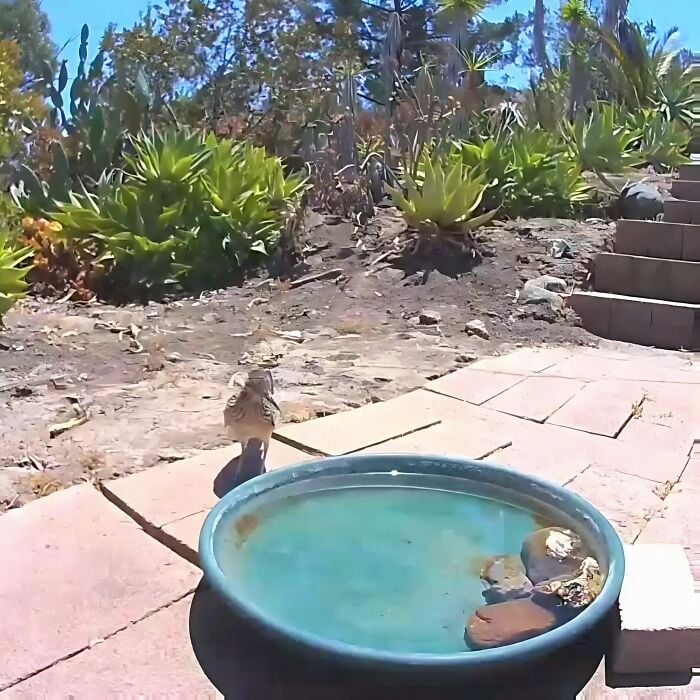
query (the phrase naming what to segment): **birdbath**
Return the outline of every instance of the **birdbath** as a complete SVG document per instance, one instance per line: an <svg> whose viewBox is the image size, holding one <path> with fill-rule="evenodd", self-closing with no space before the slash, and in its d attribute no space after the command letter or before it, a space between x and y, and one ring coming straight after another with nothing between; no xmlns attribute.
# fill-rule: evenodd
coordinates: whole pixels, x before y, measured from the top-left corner
<svg viewBox="0 0 700 700"><path fill-rule="evenodd" d="M436 456L388 454L326 458L261 475L228 493L209 514L201 531L199 553L206 580L235 613L283 644L345 666L429 676L448 672L465 678L503 667L513 667L550 654L586 635L611 611L619 595L624 571L623 547L612 526L595 508L575 494L543 480L488 463Z"/></svg>

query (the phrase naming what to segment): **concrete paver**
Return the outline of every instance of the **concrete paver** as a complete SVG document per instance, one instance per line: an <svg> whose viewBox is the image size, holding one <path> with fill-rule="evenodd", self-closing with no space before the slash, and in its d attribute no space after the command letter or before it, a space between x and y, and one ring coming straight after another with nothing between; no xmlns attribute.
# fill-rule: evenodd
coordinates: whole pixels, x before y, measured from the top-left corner
<svg viewBox="0 0 700 700"><path fill-rule="evenodd" d="M644 384L635 382L624 382L609 380L598 380L588 384L569 401L549 417L548 422L554 424L596 434L615 437L635 412L640 410L647 395L647 390Z"/></svg>
<svg viewBox="0 0 700 700"><path fill-rule="evenodd" d="M198 566L199 566L198 546L199 536L205 519L209 511L202 511L165 525L162 529L167 538L172 538L168 545L189 561Z"/></svg>
<svg viewBox="0 0 700 700"><path fill-rule="evenodd" d="M388 401L366 405L354 410L331 415L301 423L282 426L275 434L283 439L327 455L338 455L353 452L440 422L443 418L460 409L460 401L422 389L413 391Z"/></svg>
<svg viewBox="0 0 700 700"><path fill-rule="evenodd" d="M21 700L42 697L65 698L158 697L210 699L223 697L214 688L202 671L195 657L189 638L189 618L192 594L182 600L159 611L91 648L38 674L3 693L2 698Z"/></svg>
<svg viewBox="0 0 700 700"><path fill-rule="evenodd" d="M628 543L634 542L648 519L659 514L664 503L657 493L658 485L647 479L618 472L589 468L570 483L569 488L588 500L606 516L616 528L622 539Z"/></svg>
<svg viewBox="0 0 700 700"><path fill-rule="evenodd" d="M485 403L484 407L540 422L544 421L556 411L573 399L586 385L583 381L567 378L535 376L528 378Z"/></svg>
<svg viewBox="0 0 700 700"><path fill-rule="evenodd" d="M193 457L157 467L104 483L102 488L122 507L137 514L142 520L159 527L214 506L219 499L214 491L215 479L225 465L240 454L240 446L235 444L227 447L207 451ZM310 455L273 439L270 446L266 462L268 470L311 459Z"/></svg>
<svg viewBox="0 0 700 700"><path fill-rule="evenodd" d="M489 371L525 375L541 372L572 355L572 351L565 348L522 348L509 353L494 357L488 357L477 361L470 365L470 368Z"/></svg>
<svg viewBox="0 0 700 700"><path fill-rule="evenodd" d="M4 612L0 639L0 688L38 671L141 618L190 592L197 584L201 574L196 568L154 540L92 487L85 485L68 489L9 512L0 518L0 547L5 575L0 580L0 609Z"/></svg>
<svg viewBox="0 0 700 700"><path fill-rule="evenodd" d="M426 386L430 390L474 404L479 405L498 395L525 380L525 375L519 375L487 371L480 371L469 368L465 368L429 382Z"/></svg>

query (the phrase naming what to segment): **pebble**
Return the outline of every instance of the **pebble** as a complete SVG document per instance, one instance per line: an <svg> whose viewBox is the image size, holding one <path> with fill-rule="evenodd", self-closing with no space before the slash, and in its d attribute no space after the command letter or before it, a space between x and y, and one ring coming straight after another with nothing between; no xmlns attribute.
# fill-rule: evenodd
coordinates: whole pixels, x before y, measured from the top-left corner
<svg viewBox="0 0 700 700"><path fill-rule="evenodd" d="M487 604L494 604L530 596L533 590L533 585L526 575L525 568L519 556L515 555L503 555L494 557L488 560L481 573L481 579L489 586L482 593Z"/></svg>
<svg viewBox="0 0 700 700"><path fill-rule="evenodd" d="M528 578L535 584L559 577L572 575L578 571L583 559L583 546L580 538L575 533L566 529L553 527L539 530L526 537L522 544L521 555Z"/></svg>

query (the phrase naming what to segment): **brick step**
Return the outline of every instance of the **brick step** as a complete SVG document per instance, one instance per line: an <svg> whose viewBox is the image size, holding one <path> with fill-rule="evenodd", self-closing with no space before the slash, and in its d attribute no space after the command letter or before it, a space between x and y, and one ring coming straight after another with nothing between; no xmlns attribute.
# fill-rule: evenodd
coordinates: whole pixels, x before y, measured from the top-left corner
<svg viewBox="0 0 700 700"><path fill-rule="evenodd" d="M679 166L679 172L678 179L686 181L700 181L700 163L692 163L688 164Z"/></svg>
<svg viewBox="0 0 700 700"><path fill-rule="evenodd" d="M594 334L608 339L634 343L668 349L700 350L700 304L689 304L611 294L602 292L579 292L569 295L568 304L581 317L584 328Z"/></svg>
<svg viewBox="0 0 700 700"><path fill-rule="evenodd" d="M700 181L690 180L685 180L677 179L672 182L671 193L674 198L695 201L700 201Z"/></svg>
<svg viewBox="0 0 700 700"><path fill-rule="evenodd" d="M628 255L700 262L700 225L627 219L619 219L616 226L615 243L615 252Z"/></svg>
<svg viewBox="0 0 700 700"><path fill-rule="evenodd" d="M679 199L667 199L664 203L664 221L675 223L700 224L700 201L694 201Z"/></svg>
<svg viewBox="0 0 700 700"><path fill-rule="evenodd" d="M631 296L694 304L700 304L700 262L694 262L612 253L599 253L595 260L595 289L598 291Z"/></svg>

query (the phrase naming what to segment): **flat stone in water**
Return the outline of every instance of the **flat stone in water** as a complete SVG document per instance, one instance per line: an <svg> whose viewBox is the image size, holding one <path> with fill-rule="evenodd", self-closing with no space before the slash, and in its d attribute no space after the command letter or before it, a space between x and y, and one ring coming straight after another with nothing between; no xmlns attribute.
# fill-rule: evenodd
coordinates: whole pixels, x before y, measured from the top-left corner
<svg viewBox="0 0 700 700"><path fill-rule="evenodd" d="M576 573L584 557L583 550L583 544L579 536L567 529L556 527L551 527L538 530L525 538L522 546L521 555L528 578L535 584L555 578Z"/></svg>

